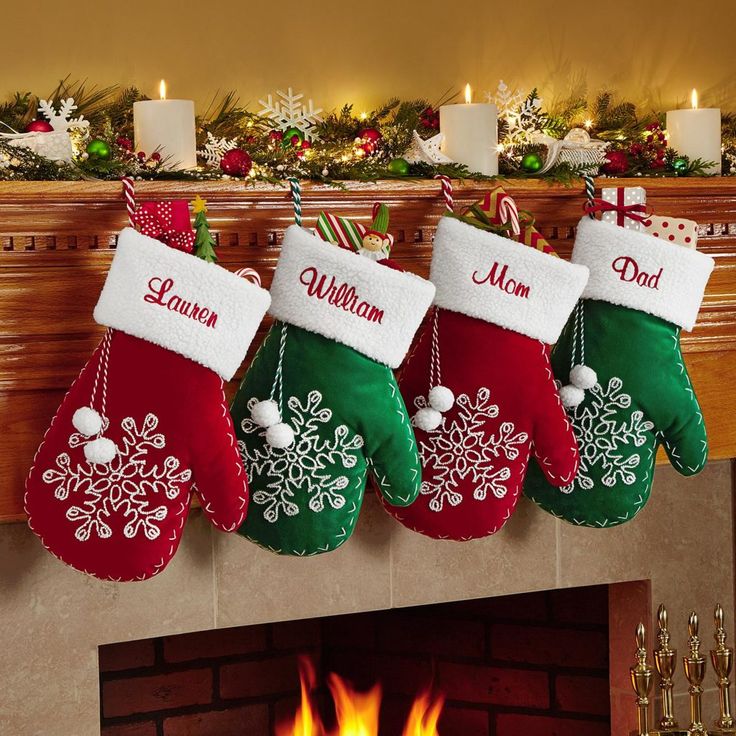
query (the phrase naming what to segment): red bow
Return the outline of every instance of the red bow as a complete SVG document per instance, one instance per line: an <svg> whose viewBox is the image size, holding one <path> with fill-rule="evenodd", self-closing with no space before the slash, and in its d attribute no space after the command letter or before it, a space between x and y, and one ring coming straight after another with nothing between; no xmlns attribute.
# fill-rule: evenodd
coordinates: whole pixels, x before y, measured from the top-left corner
<svg viewBox="0 0 736 736"><path fill-rule="evenodd" d="M616 212L619 225L623 226L623 221L625 217L641 223L645 222L648 216L645 205L638 203L627 205L623 204L623 189L619 189L618 203L615 204L596 198L586 201L583 207L585 213L591 215L596 212Z"/></svg>
<svg viewBox="0 0 736 736"><path fill-rule="evenodd" d="M190 253L194 251L195 235L190 223L188 203L183 200L174 200L159 202L145 202L133 213L132 218L133 223L141 233L158 240L173 248Z"/></svg>

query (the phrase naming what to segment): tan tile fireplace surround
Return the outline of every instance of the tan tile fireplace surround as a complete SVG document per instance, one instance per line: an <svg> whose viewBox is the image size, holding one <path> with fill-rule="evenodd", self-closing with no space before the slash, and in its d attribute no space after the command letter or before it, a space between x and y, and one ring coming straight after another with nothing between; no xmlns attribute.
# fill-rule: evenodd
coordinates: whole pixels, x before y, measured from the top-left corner
<svg viewBox="0 0 736 736"><path fill-rule="evenodd" d="M104 583L75 572L48 554L22 521L22 485L32 454L60 399L100 336L89 316L113 252L114 234L124 222L124 210L115 184L74 183L71 193L47 184L0 191L0 455L0 521L0 580L0 620L4 648L0 660L0 736L93 736L100 733L98 645L217 628L595 584L609 584L612 733L618 736L633 726L633 707L627 669L633 658L633 629L641 618L653 629L652 606L663 600L668 606L674 645L684 652L687 614L694 608L701 614L704 649L711 648L713 604L723 603L732 640L736 637L734 614L734 524L731 457L736 456L736 255L736 196L736 184L684 183L676 196L663 182L650 184L661 214L679 214L704 222L703 248L718 260L696 331L685 341L686 359L702 402L711 438L711 461L699 477L684 480L666 464L658 466L651 500L634 521L613 529L576 528L550 517L524 500L506 527L495 537L468 543L437 542L409 532L386 515L369 493L354 537L338 551L311 559L277 557L238 537L215 532L195 509L187 523L181 548L168 569L151 581L127 584ZM227 267L248 265L260 268L267 286L290 213L285 192L253 193L233 185L202 184L200 193L211 201L211 221L219 237L221 261ZM317 189L304 195L306 223L325 207L366 218L375 197L391 205L398 257L409 269L426 273L432 230L443 207L435 183L404 184L339 193ZM524 183L511 190L521 205L536 213L538 225L564 256L568 254L579 209L578 192ZM192 197L198 185L169 183L141 186L140 198ZM477 200L480 188L466 187L455 192L459 205ZM713 677L708 673L707 713L714 714ZM682 676L676 706L684 716Z"/></svg>

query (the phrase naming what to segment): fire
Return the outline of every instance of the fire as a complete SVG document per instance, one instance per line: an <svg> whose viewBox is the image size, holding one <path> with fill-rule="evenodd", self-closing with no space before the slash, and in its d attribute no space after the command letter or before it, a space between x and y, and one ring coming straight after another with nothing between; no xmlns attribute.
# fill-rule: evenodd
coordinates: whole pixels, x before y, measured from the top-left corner
<svg viewBox="0 0 736 736"><path fill-rule="evenodd" d="M444 701L444 697L440 695L433 698L429 691L425 691L416 698L413 704L406 724L402 736L440 736L436 726L440 716Z"/></svg>
<svg viewBox="0 0 736 736"><path fill-rule="evenodd" d="M333 731L325 727L316 708L313 695L316 685L316 673L309 658L300 658L299 664L301 688L301 701L294 718L276 726L276 736L378 736L381 698L381 686L377 684L367 692L358 692L347 682L334 673L328 676L328 685L334 700L337 724ZM445 698L440 695L433 697L429 691L425 691L415 698L403 731L403 736L439 736L437 725Z"/></svg>
<svg viewBox="0 0 736 736"><path fill-rule="evenodd" d="M167 90L166 83L164 79L161 79L159 87L160 100L166 100Z"/></svg>

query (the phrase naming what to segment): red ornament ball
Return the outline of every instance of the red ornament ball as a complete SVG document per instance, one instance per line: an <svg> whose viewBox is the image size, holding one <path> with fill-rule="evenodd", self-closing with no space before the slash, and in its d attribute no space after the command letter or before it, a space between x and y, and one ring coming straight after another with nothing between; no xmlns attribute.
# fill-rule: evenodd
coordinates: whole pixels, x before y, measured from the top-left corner
<svg viewBox="0 0 736 736"><path fill-rule="evenodd" d="M373 128L366 128L360 132L359 137L365 141L369 141L375 145L382 139L382 135L377 129Z"/></svg>
<svg viewBox="0 0 736 736"><path fill-rule="evenodd" d="M305 140L301 142L301 148L304 149L309 149L313 146L312 145L310 141L305 139Z"/></svg>
<svg viewBox="0 0 736 736"><path fill-rule="evenodd" d="M612 151L608 151L605 155L606 161L601 168L604 173L610 175L617 175L625 173L629 168L629 161L626 152L621 150L614 150Z"/></svg>
<svg viewBox="0 0 736 736"><path fill-rule="evenodd" d="M220 162L220 167L223 173L232 176L247 176L252 168L252 159L246 151L236 148L226 152Z"/></svg>
<svg viewBox="0 0 736 736"><path fill-rule="evenodd" d="M25 132L53 132L54 128L52 126L48 121L44 120L33 120L24 128Z"/></svg>

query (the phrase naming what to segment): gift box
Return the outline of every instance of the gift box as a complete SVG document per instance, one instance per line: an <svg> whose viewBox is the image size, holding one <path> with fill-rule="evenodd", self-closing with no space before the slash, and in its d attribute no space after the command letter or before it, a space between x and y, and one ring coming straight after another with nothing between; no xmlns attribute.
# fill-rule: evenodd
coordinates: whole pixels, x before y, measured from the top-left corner
<svg viewBox="0 0 736 736"><path fill-rule="evenodd" d="M636 231L643 231L643 221L646 210L646 190L642 187L603 187L601 197L606 204L612 205L611 209L603 210L601 216L602 221Z"/></svg>
<svg viewBox="0 0 736 736"><path fill-rule="evenodd" d="M503 187L499 186L485 194L483 199L470 207L463 215L463 220L482 229L489 229L488 224L501 227L505 226L509 227L504 234L522 244L536 249L553 256L557 258L557 253L541 234L534 226L531 214L522 211L520 214L512 197L506 193Z"/></svg>
<svg viewBox="0 0 736 736"><path fill-rule="evenodd" d="M660 238L672 243L693 249L697 247L698 233L698 224L694 221L687 219L652 215L647 218L643 224L643 232L654 237Z"/></svg>

